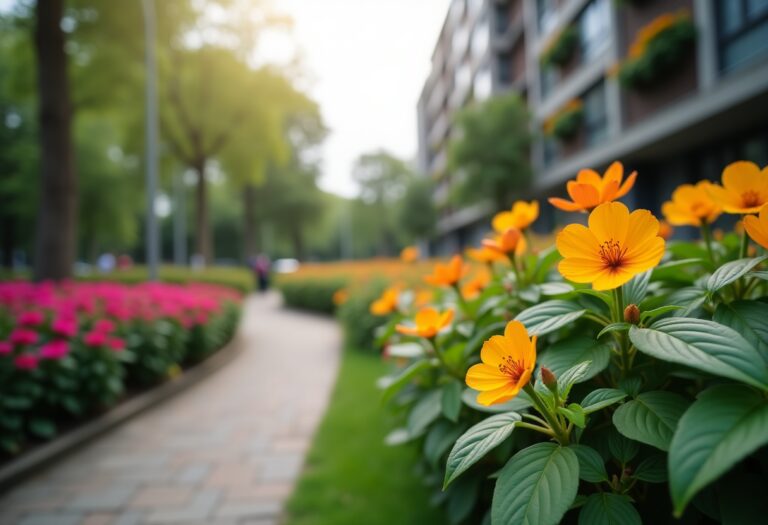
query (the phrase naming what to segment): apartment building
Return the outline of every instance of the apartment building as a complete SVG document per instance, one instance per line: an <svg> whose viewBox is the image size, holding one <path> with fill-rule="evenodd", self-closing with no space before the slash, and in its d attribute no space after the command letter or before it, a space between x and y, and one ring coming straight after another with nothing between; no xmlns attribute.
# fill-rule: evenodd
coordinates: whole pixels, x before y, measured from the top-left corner
<svg viewBox="0 0 768 525"><path fill-rule="evenodd" d="M661 204L678 184L704 178L717 179L724 164L744 157L763 165L768 165L768 0L453 0L432 57L432 70L424 86L418 106L420 169L438 182L434 198L440 210L438 237L432 245L436 253L450 253L476 242L485 234L491 207L484 203L457 209L450 202L452 183L458 175L448 172L445 147L455 132L451 124L454 113L466 105L509 90L517 91L528 103L535 138L530 155L535 174L531 189L520 198L539 198L564 192L564 184L584 166L602 170L616 158L641 175L629 198L630 204L659 212ZM637 40L677 16L692 25L691 39L680 44L671 67L644 83L621 82L619 73L628 56L639 53ZM573 106L579 107L579 117L567 135L553 136L551 121ZM541 60L567 34L568 46L556 65ZM540 226L549 229L559 220L555 209L543 202Z"/></svg>

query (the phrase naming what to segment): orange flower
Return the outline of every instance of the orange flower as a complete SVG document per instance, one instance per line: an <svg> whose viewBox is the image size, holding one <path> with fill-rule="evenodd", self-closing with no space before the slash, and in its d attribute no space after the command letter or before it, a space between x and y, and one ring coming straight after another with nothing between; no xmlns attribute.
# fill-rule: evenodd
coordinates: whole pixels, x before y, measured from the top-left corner
<svg viewBox="0 0 768 525"><path fill-rule="evenodd" d="M469 248L465 251L468 257L480 263L492 263L500 260L504 260L505 258L504 254L492 249L483 246L479 248Z"/></svg>
<svg viewBox="0 0 768 525"><path fill-rule="evenodd" d="M703 180L694 185L688 184L681 185L673 192L671 200L666 202L662 205L662 211L669 223L678 226L686 225L695 226L700 226L705 223L710 224L716 220L721 212L721 208L712 198L710 191L712 185L709 181Z"/></svg>
<svg viewBox="0 0 768 525"><path fill-rule="evenodd" d="M454 286L467 272L469 267L463 263L461 256L457 254L452 258L448 264L437 263L432 274L424 277L424 280L428 283L437 286Z"/></svg>
<svg viewBox="0 0 768 525"><path fill-rule="evenodd" d="M415 326L397 325L396 330L402 334L430 338L434 337L438 332L449 325L453 318L454 313L451 308L441 313L435 309L430 307L425 307L418 312L415 317Z"/></svg>
<svg viewBox="0 0 768 525"><path fill-rule="evenodd" d="M735 214L757 213L764 204L768 203L768 165L761 170L755 163L747 161L738 161L727 165L722 174L722 186L715 184L710 185L709 191L713 199L720 204L725 212Z"/></svg>
<svg viewBox="0 0 768 525"><path fill-rule="evenodd" d="M483 240L483 247L496 251L502 254L514 254L519 255L525 252L526 246L526 242L520 230L516 228L509 228L503 233L494 237L493 239L487 239Z"/></svg>
<svg viewBox="0 0 768 525"><path fill-rule="evenodd" d="M349 294L348 290L344 289L339 289L334 293L332 299L335 306L340 306L347 302L349 298Z"/></svg>
<svg viewBox="0 0 768 525"><path fill-rule="evenodd" d="M370 305L370 311L372 314L380 316L387 315L395 311L398 305L399 291L397 287L390 287L383 292L381 296Z"/></svg>
<svg viewBox="0 0 768 525"><path fill-rule="evenodd" d="M637 175L636 171L632 172L622 184L623 174L623 165L619 162L614 162L609 167L602 178L598 173L590 169L584 169L579 172L575 181L567 181L567 192L573 201L569 201L561 198L548 198L549 202L554 206L565 211L590 211L601 204L613 201L626 195L633 186Z"/></svg>
<svg viewBox="0 0 768 525"><path fill-rule="evenodd" d="M680 19L688 16L684 10L677 14L671 13L666 13L659 16L643 27L637 33L635 39L631 45L628 53L630 58L638 58L644 55L646 48L650 41L663 32L671 27Z"/></svg>
<svg viewBox="0 0 768 525"><path fill-rule="evenodd" d="M414 246L408 246L403 249L400 254L401 261L408 263L414 262L419 259L420 253L418 247Z"/></svg>
<svg viewBox="0 0 768 525"><path fill-rule="evenodd" d="M665 221L659 221L659 230L658 234L661 238L665 240L669 240L672 236L674 232L674 228L670 224L669 222Z"/></svg>
<svg viewBox="0 0 768 525"><path fill-rule="evenodd" d="M492 221L493 228L497 233L502 234L512 227L520 230L524 230L534 222L539 217L539 202L534 200L529 203L524 201L516 201L513 205L511 210L498 213L494 217Z"/></svg>
<svg viewBox="0 0 768 525"><path fill-rule="evenodd" d="M530 381L536 362L536 336L529 338L526 328L521 322L514 320L508 323L503 336L494 336L484 342L481 352L482 363L471 366L466 375L466 384L470 387L481 392L476 399L478 403L487 406L508 401L517 396L520 390Z"/></svg>
<svg viewBox="0 0 768 525"><path fill-rule="evenodd" d="M433 290L427 289L420 289L415 292L414 299L414 305L418 307L424 306L428 304L433 300L434 294Z"/></svg>
<svg viewBox="0 0 768 525"><path fill-rule="evenodd" d="M648 210L636 210L630 214L628 209L623 203L606 203L597 207L589 216L589 228L579 224L568 225L556 238L557 249L564 258L559 264L558 269L566 279L580 283L592 283L594 290L610 290L616 288L629 281L633 276L656 266L660 261L664 253L665 241L658 235L659 221Z"/></svg>
<svg viewBox="0 0 768 525"><path fill-rule="evenodd" d="M483 268L470 280L461 286L461 293L464 298L468 300L471 300L479 296L482 291L491 281L491 276L486 268Z"/></svg>
<svg viewBox="0 0 768 525"><path fill-rule="evenodd" d="M751 215L744 216L743 225L747 233L751 239L764 248L768 250L768 203L760 209L759 216Z"/></svg>

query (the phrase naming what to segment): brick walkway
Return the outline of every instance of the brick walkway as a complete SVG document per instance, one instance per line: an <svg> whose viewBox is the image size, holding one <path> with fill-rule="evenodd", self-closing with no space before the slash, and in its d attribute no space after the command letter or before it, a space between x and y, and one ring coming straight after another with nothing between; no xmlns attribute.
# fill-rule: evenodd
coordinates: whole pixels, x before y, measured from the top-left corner
<svg viewBox="0 0 768 525"><path fill-rule="evenodd" d="M291 491L313 433L323 413L337 372L340 337L333 321L280 309L278 297L272 295L247 300L237 343L245 346L235 360L187 391L128 422L6 494L0 501L0 521L3 525L138 524L277 524L283 503Z"/></svg>

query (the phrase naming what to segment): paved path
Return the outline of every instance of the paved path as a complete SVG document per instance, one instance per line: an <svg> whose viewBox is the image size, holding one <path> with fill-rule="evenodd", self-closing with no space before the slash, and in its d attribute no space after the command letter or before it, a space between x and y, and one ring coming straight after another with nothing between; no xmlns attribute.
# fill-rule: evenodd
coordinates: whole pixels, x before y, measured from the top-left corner
<svg viewBox="0 0 768 525"><path fill-rule="evenodd" d="M276 295L248 299L236 343L244 345L243 351L228 365L185 392L134 419L48 469L0 499L0 523L27 525L109 524L114 525L151 524L275 524L298 475L312 435L324 411L337 372L340 336L333 321L281 309Z"/></svg>

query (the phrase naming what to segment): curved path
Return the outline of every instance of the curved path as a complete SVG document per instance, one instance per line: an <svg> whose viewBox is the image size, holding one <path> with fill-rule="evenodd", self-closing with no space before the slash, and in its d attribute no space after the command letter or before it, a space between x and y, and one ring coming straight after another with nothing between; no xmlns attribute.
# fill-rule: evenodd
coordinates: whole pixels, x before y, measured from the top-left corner
<svg viewBox="0 0 768 525"><path fill-rule="evenodd" d="M325 318L282 310L277 295L249 298L244 305L243 319L235 343L243 346L242 351L232 362L188 390L133 419L6 494L0 501L1 524L44 525L102 524L119 525L146 524L277 524L284 503L299 473L313 433L323 413L336 376L341 340L336 324Z"/></svg>

